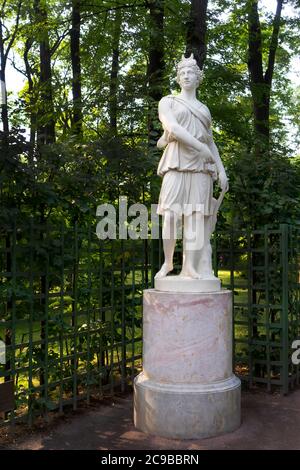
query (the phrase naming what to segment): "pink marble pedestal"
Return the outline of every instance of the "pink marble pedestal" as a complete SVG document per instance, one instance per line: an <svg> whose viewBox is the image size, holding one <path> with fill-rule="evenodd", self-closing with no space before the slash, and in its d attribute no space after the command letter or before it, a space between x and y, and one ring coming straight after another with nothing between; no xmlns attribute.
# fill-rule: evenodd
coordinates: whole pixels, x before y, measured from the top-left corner
<svg viewBox="0 0 300 470"><path fill-rule="evenodd" d="M145 432L164 437L186 439L201 438L218 435L235 430L240 424L240 380L232 373L232 308L231 291L221 290L209 293L185 292L164 292L153 289L144 290L143 305L143 372L136 377L134 385L134 421L137 428Z"/></svg>

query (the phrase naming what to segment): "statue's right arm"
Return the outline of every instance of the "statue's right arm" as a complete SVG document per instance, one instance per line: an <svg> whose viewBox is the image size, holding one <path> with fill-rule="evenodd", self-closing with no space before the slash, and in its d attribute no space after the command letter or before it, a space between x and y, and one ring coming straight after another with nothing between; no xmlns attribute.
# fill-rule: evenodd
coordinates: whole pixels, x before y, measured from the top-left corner
<svg viewBox="0 0 300 470"><path fill-rule="evenodd" d="M174 140L176 140L188 146L191 146L200 152L203 151L203 144L195 138L185 129L178 123L171 107L171 99L166 97L159 102L159 118L163 125L164 129L166 129Z"/></svg>

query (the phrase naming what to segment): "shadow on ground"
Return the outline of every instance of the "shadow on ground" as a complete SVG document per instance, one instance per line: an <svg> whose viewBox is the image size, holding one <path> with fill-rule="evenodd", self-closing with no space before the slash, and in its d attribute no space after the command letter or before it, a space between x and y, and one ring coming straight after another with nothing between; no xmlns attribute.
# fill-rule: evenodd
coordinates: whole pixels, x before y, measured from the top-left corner
<svg viewBox="0 0 300 470"><path fill-rule="evenodd" d="M119 450L161 450L199 450L222 449L300 449L300 389L286 397L277 395L244 392L242 402L242 425L237 431L223 436L201 440L171 440L145 434L134 428L132 418L132 395L124 398L116 398L110 406L101 405L65 419L60 423L49 429L34 433L26 438L18 439L12 444L7 445L5 449L31 449L35 450L50 449L70 449Z"/></svg>

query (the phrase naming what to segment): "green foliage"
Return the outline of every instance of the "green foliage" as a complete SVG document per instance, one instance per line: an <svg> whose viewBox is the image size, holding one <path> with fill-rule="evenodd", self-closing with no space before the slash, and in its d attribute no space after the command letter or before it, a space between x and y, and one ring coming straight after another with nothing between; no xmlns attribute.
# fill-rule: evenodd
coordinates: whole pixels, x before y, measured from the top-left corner
<svg viewBox="0 0 300 470"><path fill-rule="evenodd" d="M10 119L16 126L29 127L34 136L38 109L42 107L39 77L40 61L39 44L47 29L51 51L53 100L57 142L47 148L36 148L33 140L30 148L20 132L14 130L2 150L6 156L4 173L8 176L12 164L15 184L1 179L3 203L2 214L8 218L12 210L52 218L62 214L69 221L82 219L88 214L94 214L98 200L115 201L121 193L134 201L157 198L160 182L155 175L160 152L155 149L156 132L148 134L149 115L155 129L161 125L157 121L156 103L151 104L149 113L147 74L149 43L151 25L146 2L133 2L129 4L124 0L81 2L80 52L82 93L83 133L81 137L72 135L72 71L70 55L71 4L63 0L53 0L43 3L47 12L47 25L36 14L33 0L21 8L18 31L12 47L19 58L18 65L27 77L19 99L11 102ZM262 222L270 220L296 220L298 215L291 202L298 189L297 166L292 164L289 137L290 129L285 126L289 115L289 126L299 126L299 118L296 104L298 96L287 77L292 58L299 48L296 35L297 18L283 15L273 83L270 121L272 145L271 162L258 161L252 156L254 143L252 106L247 67L248 53L247 2L209 1L208 19L207 58L205 65L205 80L201 87L200 98L211 110L216 141L222 158L230 173L231 193L227 200L223 221L256 225L255 217ZM166 0L164 26L165 72L165 92L176 89L174 65L185 48L186 26L191 2L180 0ZM120 10L121 28L116 96L118 136L110 129L109 116L110 89L115 17L116 8ZM263 39L263 58L265 62L272 32L273 13L260 7L260 15ZM10 21L17 13L17 1L10 1L12 8L4 10L5 20ZM260 214L252 207L251 198L258 195L264 206ZM284 186L277 176L282 170L290 182ZM294 196L292 192L292 184L296 184ZM238 198L242 188L244 197ZM48 119L45 111L42 119Z"/></svg>
<svg viewBox="0 0 300 470"><path fill-rule="evenodd" d="M19 0L7 0L1 13L1 21L7 34L4 50L10 43L10 58L25 77L24 87L17 96L9 95L8 102L10 132L0 133L0 264L2 273L23 273L18 277L3 275L0 284L1 338L11 339L13 320L23 322L24 328L18 334L17 343L36 341L32 348L21 346L15 364L21 368L33 364L33 377L25 384L21 374L17 375L18 405L28 405L32 412L52 409L60 391L55 387L48 397L40 387L46 378L51 384L64 379L63 392L67 397L91 385L108 382L117 371L132 374L135 364L129 370L121 351L123 343L130 344L134 356L134 341L141 335L141 292L147 281L143 269L150 264L148 247L135 245L134 251L116 241L111 250L90 252L86 235L94 236L97 206L107 201L117 206L119 196L127 196L129 204L136 202L156 203L161 182L155 173L161 152L156 149L157 129L161 129L148 75L150 40L158 34L150 20L148 2L143 0L81 0L80 50L82 109L82 132L74 133L73 122L74 102L72 94L73 65L70 44L70 30L72 26L72 2L64 0L27 0L18 11ZM295 156L300 122L299 91L291 82L288 73L295 55L299 53L299 18L283 15L277 52L270 104L270 147L268 155L256 155L253 108L247 65L248 45L247 1L210 0L208 12L207 56L204 68L205 78L198 96L211 110L215 140L229 175L230 191L226 196L218 221L219 230L231 227L252 229L267 224L276 228L279 223L298 223L300 216L300 159ZM190 0L165 0L163 45L165 66L161 91L166 94L177 90L175 65L185 49L186 27L190 9ZM45 85L41 80L41 65L47 39L49 43L52 76L50 106L44 101ZM263 64L265 69L272 31L273 13L260 9L263 44ZM55 141L46 145L37 141L37 130L51 121L55 121ZM269 279L271 300L278 301L280 276L278 269ZM116 11L120 11L121 33L117 45L115 39ZM111 100L116 102L116 128L111 125ZM37 2L46 9L47 19L42 20L36 9ZM251 326L264 315L259 308L253 317ZM135 271L142 258L144 265L137 269L140 283L135 280ZM236 245L245 249L248 240L240 239ZM241 257L242 271L245 282L246 260ZM270 241L270 258L278 248ZM257 349L255 359L263 357L266 351ZM110 95L115 71L115 95ZM84 230L75 241L78 226ZM231 243L227 231L223 243ZM252 327L261 340L264 334ZM45 345L45 336L54 342ZM229 261L225 256L221 263L225 266ZM79 371L76 384L74 369ZM61 363L61 354L68 358ZM99 297L103 303L99 312ZM299 1L292 4L299 9ZM255 281L262 282L258 274Z"/></svg>

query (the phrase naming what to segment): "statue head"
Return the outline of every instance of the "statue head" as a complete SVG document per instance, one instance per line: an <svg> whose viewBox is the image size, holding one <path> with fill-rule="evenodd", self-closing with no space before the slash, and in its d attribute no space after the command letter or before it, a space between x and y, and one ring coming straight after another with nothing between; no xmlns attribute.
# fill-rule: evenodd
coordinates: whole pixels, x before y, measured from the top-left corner
<svg viewBox="0 0 300 470"><path fill-rule="evenodd" d="M193 52L189 58L185 58L184 54L181 60L180 61L177 65L177 74L176 79L180 86L182 87L184 84L183 80L184 76L187 72L187 70L191 71L194 76L196 77L194 83L195 86L197 87L202 83L204 75L204 73L199 67L194 57Z"/></svg>

